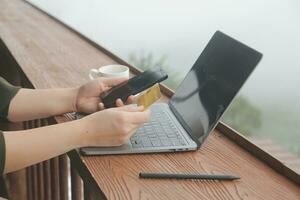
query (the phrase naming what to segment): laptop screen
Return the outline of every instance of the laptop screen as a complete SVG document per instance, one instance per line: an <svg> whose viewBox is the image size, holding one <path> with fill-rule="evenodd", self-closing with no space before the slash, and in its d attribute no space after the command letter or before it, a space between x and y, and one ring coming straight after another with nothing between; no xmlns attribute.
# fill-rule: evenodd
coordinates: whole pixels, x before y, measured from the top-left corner
<svg viewBox="0 0 300 200"><path fill-rule="evenodd" d="M180 122L198 145L201 145L205 139L215 126L222 115L255 67L261 59L262 54L248 47L224 34L219 31L217 31L207 45L175 93L170 102L170 107Z"/></svg>

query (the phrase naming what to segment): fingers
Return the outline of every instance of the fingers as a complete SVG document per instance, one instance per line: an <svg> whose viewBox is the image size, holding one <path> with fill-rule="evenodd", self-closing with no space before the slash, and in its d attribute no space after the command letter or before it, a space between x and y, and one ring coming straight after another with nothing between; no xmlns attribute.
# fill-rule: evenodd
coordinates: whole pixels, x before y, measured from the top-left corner
<svg viewBox="0 0 300 200"><path fill-rule="evenodd" d="M131 95L130 95L127 100L126 104L134 104L135 103L137 98L135 96ZM116 104L117 107L120 107L125 105L123 101L121 99L117 99Z"/></svg>
<svg viewBox="0 0 300 200"><path fill-rule="evenodd" d="M125 105L121 99L119 97L116 101L116 104L115 102L116 107L121 107L125 106ZM104 110L105 108L104 104L102 102L98 104L99 110ZM125 110L131 111L133 109L129 108L125 107L127 108L122 109ZM128 106L136 107L137 106L131 105ZM141 108L137 111L142 110L142 108ZM134 109L133 111L135 111Z"/></svg>
<svg viewBox="0 0 300 200"><path fill-rule="evenodd" d="M130 127L128 132L126 134L126 140L127 140L139 129L142 124L148 121L149 121L150 115L150 111L149 110L142 112L137 112L142 115L137 117L136 115L132 118L130 119L135 119L130 123L128 123L129 128ZM136 114L134 113L129 113L132 114Z"/></svg>
<svg viewBox="0 0 300 200"><path fill-rule="evenodd" d="M128 118L127 120L134 124L142 124L148 122L150 119L150 114L151 116L150 110L146 110L142 112L129 112L128 114Z"/></svg>
<svg viewBox="0 0 300 200"><path fill-rule="evenodd" d="M138 98L137 96L130 95L127 100L128 105L129 104L131 104L135 103Z"/></svg>
<svg viewBox="0 0 300 200"><path fill-rule="evenodd" d="M141 126L134 126L127 135L126 140L128 141L132 136L139 128Z"/></svg>
<svg viewBox="0 0 300 200"><path fill-rule="evenodd" d="M126 113L126 121L130 123L137 124L145 123L145 122L149 121L150 117L150 110L144 110L144 107L142 106L137 106L130 104L132 105L121 106L123 107L114 108L120 111L125 111Z"/></svg>
<svg viewBox="0 0 300 200"><path fill-rule="evenodd" d="M116 101L116 105L117 107L121 107L125 105L124 104L122 100L121 99L117 99Z"/></svg>
<svg viewBox="0 0 300 200"><path fill-rule="evenodd" d="M134 112L140 112L144 110L144 107L142 106L138 106L131 104L130 105L126 105L121 107L114 108L121 111Z"/></svg>
<svg viewBox="0 0 300 200"><path fill-rule="evenodd" d="M101 92L101 93L106 91L112 88L112 87L107 86L103 86Z"/></svg>
<svg viewBox="0 0 300 200"><path fill-rule="evenodd" d="M101 101L98 105L98 107L100 111L105 109L105 107L103 103Z"/></svg>
<svg viewBox="0 0 300 200"><path fill-rule="evenodd" d="M105 78L101 79L101 83L105 84L105 86L110 87L117 85L129 79L125 77L121 77L123 78Z"/></svg>

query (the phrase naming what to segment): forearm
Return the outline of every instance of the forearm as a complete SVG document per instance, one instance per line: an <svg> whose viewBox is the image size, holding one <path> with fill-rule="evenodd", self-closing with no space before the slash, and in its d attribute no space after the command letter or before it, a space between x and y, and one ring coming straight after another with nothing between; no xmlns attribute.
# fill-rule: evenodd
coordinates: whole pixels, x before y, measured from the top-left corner
<svg viewBox="0 0 300 200"><path fill-rule="evenodd" d="M21 89L13 99L11 102L9 107L8 118L11 121L22 121L48 117L68 112L75 111L75 100L77 93L77 88L67 88L65 89L43 89L39 90L27 89Z"/></svg>
<svg viewBox="0 0 300 200"><path fill-rule="evenodd" d="M57 156L69 151L75 148L81 147L83 143L82 140L84 132L84 126L78 121L73 121L71 122L55 125L33 129L20 131L4 132L4 135L6 147L6 157L5 168L4 172L7 173L20 169Z"/></svg>

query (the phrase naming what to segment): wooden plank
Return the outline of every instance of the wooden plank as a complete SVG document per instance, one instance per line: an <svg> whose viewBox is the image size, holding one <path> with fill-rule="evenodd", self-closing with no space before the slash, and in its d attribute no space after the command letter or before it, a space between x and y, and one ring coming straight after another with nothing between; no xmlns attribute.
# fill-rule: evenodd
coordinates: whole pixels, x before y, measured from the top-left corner
<svg viewBox="0 0 300 200"><path fill-rule="evenodd" d="M71 167L71 196L72 200L82 200L83 198L83 184L81 179L78 173L75 168L75 166Z"/></svg>
<svg viewBox="0 0 300 200"><path fill-rule="evenodd" d="M43 171L44 169L44 165L43 167L44 163L42 162L38 164L37 165L37 169L38 185L38 191L36 191L38 194L38 199L40 200L44 200L45 198L45 193L44 186L45 184L44 179L44 175Z"/></svg>
<svg viewBox="0 0 300 200"><path fill-rule="evenodd" d="M45 188L43 190L44 192L44 199L47 200L52 200L52 194L51 175L51 167L50 160L48 160L43 162L43 166L42 170L43 172L43 185L41 185ZM49 124L47 119L41 119L41 126L47 126Z"/></svg>
<svg viewBox="0 0 300 200"><path fill-rule="evenodd" d="M97 199L102 200L107 199L103 192L102 192L93 176L87 168L87 166L83 162L80 156L76 150L73 150L67 153L71 161L71 170L73 171L75 178L77 175L76 176L77 172L80 176L82 180L82 181L80 179L80 183L84 182L83 183L85 184L85 187L89 187L89 188L93 193L93 197L95 197ZM77 199L79 196L72 195L72 196ZM84 192L82 193L83 190L81 189L81 194L84 195ZM82 188L83 185L81 184L80 188L81 187ZM78 185L78 183L74 185ZM74 179L77 181L79 181L75 179L77 178ZM76 168L76 170L73 169Z"/></svg>
<svg viewBox="0 0 300 200"><path fill-rule="evenodd" d="M37 187L34 188L37 195L37 199L42 200L44 199L44 183L43 168L43 164L42 162L35 165L36 171ZM33 126L34 126L33 128L41 127L42 125L42 120L38 119L36 120L34 120Z"/></svg>
<svg viewBox="0 0 300 200"><path fill-rule="evenodd" d="M251 142L246 138L240 134L235 131L231 128L223 123L220 122L217 126L216 129L220 131L224 135L246 150L257 158L261 160L265 163L272 167L273 169L287 177L294 182L299 185L300 183L300 176L298 172L290 168L272 155L264 150L260 148L255 144Z"/></svg>
<svg viewBox="0 0 300 200"><path fill-rule="evenodd" d="M38 181L37 177L38 179L37 170L37 165L34 165L30 167L32 172L31 175L32 175L31 179L33 180L32 183L32 187L33 191L32 192L33 196L32 198L33 200L37 200L39 199L38 196Z"/></svg>
<svg viewBox="0 0 300 200"><path fill-rule="evenodd" d="M30 166L31 170L31 177L32 183L31 187L32 191L32 199L34 200L38 200L38 180L37 169L37 165L32 165L34 166ZM33 120L29 121L28 122L28 127L26 128L31 129L35 127L35 121Z"/></svg>
<svg viewBox="0 0 300 200"><path fill-rule="evenodd" d="M51 180L51 191L52 199L55 200L60 200L60 190L59 173L59 161L58 157L51 159L50 162Z"/></svg>
<svg viewBox="0 0 300 200"><path fill-rule="evenodd" d="M51 179L50 164L50 160L48 160L44 162L44 166L42 167L44 167L43 171L44 175L44 183L45 199L48 200L52 200L51 185L52 187L51 183Z"/></svg>
<svg viewBox="0 0 300 200"><path fill-rule="evenodd" d="M92 190L90 188L88 183L85 183L84 186L84 191L83 189L84 193L84 200L96 200L96 199L93 195Z"/></svg>
<svg viewBox="0 0 300 200"><path fill-rule="evenodd" d="M29 200L33 199L33 195L32 180L32 176L31 174L32 172L30 167L29 167L27 168L26 169L26 184L27 192L26 190L27 195L27 199Z"/></svg>
<svg viewBox="0 0 300 200"><path fill-rule="evenodd" d="M27 198L27 183L26 179L27 177L26 170L22 169L12 173L8 174L5 175L4 178L8 195L9 199L19 199L26 200Z"/></svg>
<svg viewBox="0 0 300 200"><path fill-rule="evenodd" d="M27 199L29 200L33 199L33 186L32 173L32 169L31 167L27 167L26 170L26 180L27 186L26 184L27 192ZM24 129L29 129L29 123L30 122L27 121L23 122Z"/></svg>
<svg viewBox="0 0 300 200"><path fill-rule="evenodd" d="M292 195L289 191L284 192L280 189L283 185L280 180L282 177L274 175L274 171L270 171L269 167L259 161L255 158L249 155L246 151L242 151L240 147L230 141L219 132L215 131L208 139L200 151L189 153L165 154L112 156L84 157L82 158L102 189L109 199L136 199L142 197L151 197L151 199L189 199L196 199L196 197L203 199L239 199L246 196L250 199L297 199L299 196L299 188L292 184L288 185L289 190L293 188L297 192ZM138 175L139 171L166 172L180 172L217 173L234 174L242 177L241 181L229 182L181 181L176 181L166 180L162 181L152 180L139 180ZM105 180L110 180L108 184ZM165 191L173 191L168 193Z"/></svg>
<svg viewBox="0 0 300 200"><path fill-rule="evenodd" d="M59 168L60 192L60 199L63 200L67 200L69 199L68 194L68 179L69 175L68 170L68 159L66 154L59 156Z"/></svg>
<svg viewBox="0 0 300 200"><path fill-rule="evenodd" d="M300 192L299 187L289 180L276 172L223 135L220 131L216 129L199 151L174 154L131 155L83 157L73 152L76 160L76 164L81 174L86 173L85 177L89 182L89 187L100 187L108 199L231 199L298 199ZM21 1L11 0L0 0L0 5L4 8L0 14L1 27L0 32L1 37L27 77L35 88L69 87L84 83L88 80L87 73L90 68L118 62L70 30L54 21L45 14L33 9L27 4ZM205 181L143 180L138 179L137 174L141 171L149 171L221 173L228 173L241 176L242 180L230 182ZM64 117L56 118L58 123L67 121Z"/></svg>

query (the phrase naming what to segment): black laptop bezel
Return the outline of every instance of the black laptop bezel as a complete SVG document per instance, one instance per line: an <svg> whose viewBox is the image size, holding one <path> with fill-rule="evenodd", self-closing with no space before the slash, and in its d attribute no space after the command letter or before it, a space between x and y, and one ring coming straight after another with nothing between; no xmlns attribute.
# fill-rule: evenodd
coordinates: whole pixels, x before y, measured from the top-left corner
<svg viewBox="0 0 300 200"><path fill-rule="evenodd" d="M201 138L195 138L193 134L192 130L182 117L175 107L172 103L173 101L172 102L173 96L168 103L170 109L175 116L176 118L195 143L197 144L197 148L200 148L201 146L208 136L215 128L224 114L237 96L241 89L247 81L253 72L256 67L260 62L263 56L263 54L252 48L233 38L225 34L218 30L215 33L206 46L198 58L202 56L202 55L207 49L210 44L214 39L216 37L224 37L224 36L244 46L257 53L257 61L252 70L241 86L237 91L236 93L228 105L220 116L215 122L215 123L212 128L205 133ZM198 59L196 61L189 72L193 69ZM187 76L186 75L184 79L181 83L182 85Z"/></svg>

